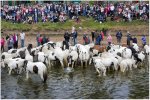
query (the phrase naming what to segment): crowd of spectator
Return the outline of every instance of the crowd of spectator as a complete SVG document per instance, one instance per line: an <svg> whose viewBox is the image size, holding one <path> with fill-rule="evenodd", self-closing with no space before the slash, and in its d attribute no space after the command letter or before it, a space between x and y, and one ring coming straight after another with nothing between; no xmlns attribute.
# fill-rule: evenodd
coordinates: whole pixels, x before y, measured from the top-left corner
<svg viewBox="0 0 150 100"><path fill-rule="evenodd" d="M92 5L86 2L76 4L72 3L66 4L68 3L52 2L50 3L36 4L32 5L28 5L20 4L22 5L13 6L3 5L1 8L1 18L7 21L9 20L13 22L14 23L21 23L19 22L26 23L36 23L42 21L43 23L46 22L66 22L67 19L77 19L75 20L79 21L79 16L91 17L95 19L95 21L102 23L106 21L107 21L107 17L111 17L109 18L113 21L115 20L119 21L121 20L126 21L130 21L138 19L143 20L148 20L149 18L149 4L145 2L113 2L101 4L97 3Z"/></svg>

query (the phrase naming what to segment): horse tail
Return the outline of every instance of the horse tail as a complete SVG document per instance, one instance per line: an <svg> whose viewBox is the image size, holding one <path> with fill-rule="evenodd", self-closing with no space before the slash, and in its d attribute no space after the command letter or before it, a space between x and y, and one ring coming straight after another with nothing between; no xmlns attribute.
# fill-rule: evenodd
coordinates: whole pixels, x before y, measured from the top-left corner
<svg viewBox="0 0 150 100"><path fill-rule="evenodd" d="M47 77L47 71L44 71L43 73L44 83L46 83Z"/></svg>

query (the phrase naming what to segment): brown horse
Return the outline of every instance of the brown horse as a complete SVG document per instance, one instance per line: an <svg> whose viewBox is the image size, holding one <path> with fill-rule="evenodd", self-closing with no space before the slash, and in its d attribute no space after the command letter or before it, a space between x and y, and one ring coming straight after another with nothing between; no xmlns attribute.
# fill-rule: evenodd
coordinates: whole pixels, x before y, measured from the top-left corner
<svg viewBox="0 0 150 100"><path fill-rule="evenodd" d="M101 53L105 51L106 51L106 46L102 45L103 46L97 45L95 45L94 48L95 49L99 51Z"/></svg>

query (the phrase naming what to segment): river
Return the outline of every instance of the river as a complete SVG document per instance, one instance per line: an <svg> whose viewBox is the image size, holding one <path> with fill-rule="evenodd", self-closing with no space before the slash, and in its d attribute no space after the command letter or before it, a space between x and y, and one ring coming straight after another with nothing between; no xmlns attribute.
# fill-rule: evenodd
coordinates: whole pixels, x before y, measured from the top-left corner
<svg viewBox="0 0 150 100"><path fill-rule="evenodd" d="M87 68L75 67L73 72L69 73L64 72L60 66L54 66L50 69L48 71L48 79L46 83L42 83L41 79L36 75L29 75L32 77L28 80L25 79L25 73L21 75L19 75L13 74L9 76L7 71L6 68L2 68L1 71L1 98L4 99L57 99L120 99L128 99L132 98L147 99L149 98L149 69L148 62L147 60L143 67L139 67L136 69L134 69L123 74L119 72L110 71L106 73L108 75L105 77L101 76L97 76L95 70L93 66L88 66Z"/></svg>

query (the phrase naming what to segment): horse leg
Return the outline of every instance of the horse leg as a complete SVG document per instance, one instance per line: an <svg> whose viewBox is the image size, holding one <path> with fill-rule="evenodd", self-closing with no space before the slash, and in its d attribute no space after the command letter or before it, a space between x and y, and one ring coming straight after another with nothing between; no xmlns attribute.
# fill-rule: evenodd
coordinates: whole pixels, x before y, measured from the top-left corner
<svg viewBox="0 0 150 100"><path fill-rule="evenodd" d="M64 68L64 66L63 61L60 61L62 68L63 70Z"/></svg>
<svg viewBox="0 0 150 100"><path fill-rule="evenodd" d="M90 65L91 65L91 61L92 59L90 57L89 64Z"/></svg>
<svg viewBox="0 0 150 100"><path fill-rule="evenodd" d="M51 70L51 61L49 59L48 64L48 65Z"/></svg>
<svg viewBox="0 0 150 100"><path fill-rule="evenodd" d="M81 67L83 67L83 61L81 59Z"/></svg>
<svg viewBox="0 0 150 100"><path fill-rule="evenodd" d="M85 65L87 68L87 61L85 61Z"/></svg>
<svg viewBox="0 0 150 100"><path fill-rule="evenodd" d="M68 68L70 66L69 62L68 64Z"/></svg>
<svg viewBox="0 0 150 100"><path fill-rule="evenodd" d="M75 61L75 66L77 66L77 61Z"/></svg>
<svg viewBox="0 0 150 100"><path fill-rule="evenodd" d="M97 74L98 72L98 76L101 76L100 73L99 69L97 67L96 69Z"/></svg>
<svg viewBox="0 0 150 100"><path fill-rule="evenodd" d="M19 73L20 75L22 71L22 68L20 68Z"/></svg>
<svg viewBox="0 0 150 100"><path fill-rule="evenodd" d="M129 66L131 72L132 69L132 65Z"/></svg>
<svg viewBox="0 0 150 100"><path fill-rule="evenodd" d="M43 74L40 74L40 79L41 77L42 81L44 81Z"/></svg>
<svg viewBox="0 0 150 100"><path fill-rule="evenodd" d="M73 60L72 67L73 68L75 62Z"/></svg>
<svg viewBox="0 0 150 100"><path fill-rule="evenodd" d="M103 69L103 76L106 76L106 69Z"/></svg>
<svg viewBox="0 0 150 100"><path fill-rule="evenodd" d="M10 68L9 71L9 75L11 75L12 68Z"/></svg>
<svg viewBox="0 0 150 100"><path fill-rule="evenodd" d="M29 79L29 71L27 69L26 74L26 79Z"/></svg>
<svg viewBox="0 0 150 100"><path fill-rule="evenodd" d="M115 71L119 70L118 69L118 67L116 63L114 66Z"/></svg>

